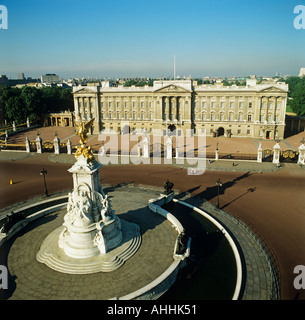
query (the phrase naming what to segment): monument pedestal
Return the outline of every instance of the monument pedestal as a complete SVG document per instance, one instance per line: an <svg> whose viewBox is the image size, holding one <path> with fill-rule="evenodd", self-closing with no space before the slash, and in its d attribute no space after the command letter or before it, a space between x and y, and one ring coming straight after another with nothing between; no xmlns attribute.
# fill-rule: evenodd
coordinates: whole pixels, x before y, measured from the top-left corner
<svg viewBox="0 0 305 320"><path fill-rule="evenodd" d="M52 269L63 273L74 274L87 274L99 272L110 272L115 270L122 266L124 262L133 256L138 249L141 243L141 238L138 225L123 220L121 220L122 241L120 245L104 254L96 251L90 250L90 254L96 252L97 254L92 257L85 257L85 253L87 253L87 248L84 249L84 257L81 258L79 253L81 252L79 246L75 251L77 254L77 258L67 255L58 245L58 240L62 232L64 227L62 226L56 229L46 237L37 255L37 260L45 264ZM74 254L70 246L70 253Z"/></svg>
<svg viewBox="0 0 305 320"><path fill-rule="evenodd" d="M114 213L107 195L105 195L100 184L99 168L103 166L96 161L89 162L82 154L73 166L69 170L73 175L73 192L69 193L68 199L67 212L64 218L64 222L62 226L51 233L44 241L37 255L37 260L60 272L71 273L90 273L103 271L107 272L112 271L118 268L138 250L141 240L139 229L137 225L119 219Z"/></svg>

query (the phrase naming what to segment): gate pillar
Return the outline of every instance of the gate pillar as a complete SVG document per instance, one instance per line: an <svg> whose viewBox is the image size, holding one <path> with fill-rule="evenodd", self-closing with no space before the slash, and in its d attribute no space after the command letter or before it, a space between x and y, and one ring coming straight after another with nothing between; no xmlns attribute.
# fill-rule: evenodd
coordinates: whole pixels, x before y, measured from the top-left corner
<svg viewBox="0 0 305 320"><path fill-rule="evenodd" d="M304 142L298 149L299 152L298 161L297 163L303 165L305 165L305 147Z"/></svg>
<svg viewBox="0 0 305 320"><path fill-rule="evenodd" d="M278 143L277 142L275 146L274 144L273 151L273 163L278 164L280 163L280 153L281 149Z"/></svg>
<svg viewBox="0 0 305 320"><path fill-rule="evenodd" d="M39 135L38 135L36 139L36 143L37 153L42 153L42 140Z"/></svg>
<svg viewBox="0 0 305 320"><path fill-rule="evenodd" d="M260 142L258 149L257 158L257 162L262 162L263 150Z"/></svg>

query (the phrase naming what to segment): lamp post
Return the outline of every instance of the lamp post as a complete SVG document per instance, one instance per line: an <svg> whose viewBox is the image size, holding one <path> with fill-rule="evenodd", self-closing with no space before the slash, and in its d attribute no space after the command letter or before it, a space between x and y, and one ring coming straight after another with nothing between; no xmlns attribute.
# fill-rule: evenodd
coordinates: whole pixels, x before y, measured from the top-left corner
<svg viewBox="0 0 305 320"><path fill-rule="evenodd" d="M47 174L47 170L43 168L40 173L40 175L42 175L44 179L45 196L48 197L48 192L46 184L46 180L45 175Z"/></svg>
<svg viewBox="0 0 305 320"><path fill-rule="evenodd" d="M216 205L219 210L219 194L220 186L222 186L222 183L220 179L219 178L216 182L217 188L217 201Z"/></svg>

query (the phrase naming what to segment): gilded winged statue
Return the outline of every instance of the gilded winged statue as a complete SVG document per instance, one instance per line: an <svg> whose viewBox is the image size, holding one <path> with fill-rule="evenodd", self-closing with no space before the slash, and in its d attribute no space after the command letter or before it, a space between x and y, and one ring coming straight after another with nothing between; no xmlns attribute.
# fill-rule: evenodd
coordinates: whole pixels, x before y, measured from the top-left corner
<svg viewBox="0 0 305 320"><path fill-rule="evenodd" d="M80 124L78 125L76 133L80 137L80 141L81 146L77 147L76 153L75 154L75 158L77 158L82 155L90 162L94 162L94 158L92 150L90 146L86 146L87 138L87 132L88 134L90 128L93 124L94 120L94 118L89 121L85 123L80 120Z"/></svg>

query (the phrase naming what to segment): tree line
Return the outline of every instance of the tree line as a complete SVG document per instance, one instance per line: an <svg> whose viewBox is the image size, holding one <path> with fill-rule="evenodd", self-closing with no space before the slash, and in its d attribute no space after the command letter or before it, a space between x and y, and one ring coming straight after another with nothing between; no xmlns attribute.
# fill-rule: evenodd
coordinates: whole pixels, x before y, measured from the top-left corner
<svg viewBox="0 0 305 320"><path fill-rule="evenodd" d="M31 121L39 121L43 120L44 116L52 112L58 112L70 109L72 111L74 107L72 91L70 88L52 87L47 87L39 88L26 86L22 88L4 86L0 86L0 124L3 125L5 121L12 123L14 121L17 123L25 123L27 118Z"/></svg>
<svg viewBox="0 0 305 320"><path fill-rule="evenodd" d="M279 81L287 83L289 86L288 100L287 104L288 108L298 115L305 115L305 76L301 77L289 77L285 79L280 79Z"/></svg>

